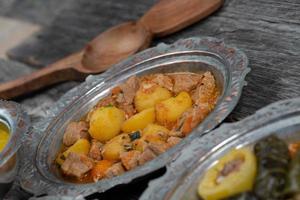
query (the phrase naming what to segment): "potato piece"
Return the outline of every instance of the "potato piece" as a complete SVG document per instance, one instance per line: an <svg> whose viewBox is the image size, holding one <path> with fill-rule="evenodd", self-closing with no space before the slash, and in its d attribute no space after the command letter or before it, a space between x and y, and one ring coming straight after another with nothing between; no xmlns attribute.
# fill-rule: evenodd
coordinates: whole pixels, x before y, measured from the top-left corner
<svg viewBox="0 0 300 200"><path fill-rule="evenodd" d="M90 142L86 139L79 139L79 140L66 150L63 154L65 158L67 157L70 152L74 152L75 153L87 155L89 153L90 147Z"/></svg>
<svg viewBox="0 0 300 200"><path fill-rule="evenodd" d="M90 142L86 139L79 139L78 141L71 146L64 152L63 153L59 153L56 159L56 163L59 163L57 164L62 165L70 152L74 152L75 153L87 155L90 149Z"/></svg>
<svg viewBox="0 0 300 200"><path fill-rule="evenodd" d="M155 85L150 88L150 89L146 87L145 82L137 92L134 100L135 108L136 108L138 112L140 112L145 109L153 107L158 103L171 97L172 96L170 91L162 87Z"/></svg>
<svg viewBox="0 0 300 200"><path fill-rule="evenodd" d="M143 130L142 134L142 138L146 140L146 141L153 142L160 141L164 141L166 140L168 136L169 130L163 126L155 124L150 124Z"/></svg>
<svg viewBox="0 0 300 200"><path fill-rule="evenodd" d="M100 141L101 142L105 142L118 135L121 129L121 126L125 119L125 112L113 106L106 106L108 107L103 107L99 108L92 113L90 120L90 125L89 132L91 136L92 137Z"/></svg>
<svg viewBox="0 0 300 200"><path fill-rule="evenodd" d="M126 145L129 145L130 143L130 138L128 134L122 134L115 137L108 142L103 146L102 155L104 160L118 161L120 158L120 154L126 151Z"/></svg>
<svg viewBox="0 0 300 200"><path fill-rule="evenodd" d="M56 160L55 160L57 164L61 166L64 162L65 160L65 158L62 153L59 153L56 158Z"/></svg>
<svg viewBox="0 0 300 200"><path fill-rule="evenodd" d="M143 137L149 135L156 134L158 132L162 132L167 133L171 132L165 127L157 124L150 124L143 130L142 135Z"/></svg>
<svg viewBox="0 0 300 200"><path fill-rule="evenodd" d="M192 101L190 95L186 92L180 92L176 97L172 97L166 100L159 103L155 106L156 113L156 117L157 121L161 124L168 124L174 122L187 110L192 106Z"/></svg>
<svg viewBox="0 0 300 200"><path fill-rule="evenodd" d="M154 122L155 120L155 115L154 108L150 108L148 109L141 111L143 112L138 113L131 117L123 123L122 127L122 131L128 133L135 131L144 129L147 125Z"/></svg>
<svg viewBox="0 0 300 200"><path fill-rule="evenodd" d="M138 151L143 152L148 145L148 144L143 138L139 138L141 139L138 139L132 142L133 149Z"/></svg>

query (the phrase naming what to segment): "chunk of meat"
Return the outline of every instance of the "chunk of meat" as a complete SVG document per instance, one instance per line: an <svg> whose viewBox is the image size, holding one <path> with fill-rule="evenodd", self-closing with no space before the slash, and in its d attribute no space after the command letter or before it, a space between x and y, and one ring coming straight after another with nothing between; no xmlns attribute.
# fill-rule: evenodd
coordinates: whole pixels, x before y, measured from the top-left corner
<svg viewBox="0 0 300 200"><path fill-rule="evenodd" d="M192 108L185 112L182 116L178 121L176 127L175 125L175 130L179 131L186 135L192 131L192 129L196 127L210 112L214 107L217 99L218 94L214 77L213 76L210 72L205 72L207 73L204 73L202 81L192 93L192 98L195 103L195 104Z"/></svg>
<svg viewBox="0 0 300 200"><path fill-rule="evenodd" d="M92 139L90 150L88 156L93 159L96 160L100 161L102 159L102 155L101 154L102 148L104 145L102 143L95 139Z"/></svg>
<svg viewBox="0 0 300 200"><path fill-rule="evenodd" d="M178 93L182 91L190 92L191 90L195 89L197 85L201 82L202 78L202 75L186 74L174 74L169 76L173 77L172 78L174 82L173 92L176 93Z"/></svg>
<svg viewBox="0 0 300 200"><path fill-rule="evenodd" d="M148 146L152 151L154 153L157 155L159 155L163 153L168 150L169 146L166 142L149 142Z"/></svg>
<svg viewBox="0 0 300 200"><path fill-rule="evenodd" d="M82 138L84 138L88 139L89 137L88 129L88 125L86 122L82 121L78 122L73 122L69 123L65 131L63 138L63 144L66 146L70 146L76 142L78 140Z"/></svg>
<svg viewBox="0 0 300 200"><path fill-rule="evenodd" d="M162 87L163 87L171 91L173 91L173 85L174 85L172 80L169 76L161 74L155 74L151 77L151 81Z"/></svg>
<svg viewBox="0 0 300 200"><path fill-rule="evenodd" d="M104 107L107 106L111 105L115 106L116 104L116 102L114 98L110 95L110 96L105 97L98 102L96 106L96 108Z"/></svg>
<svg viewBox="0 0 300 200"><path fill-rule="evenodd" d="M146 142L150 142L163 141L165 142L167 139L169 135L168 134L168 133L160 131L158 131L158 132L154 134L150 134L142 136L142 137Z"/></svg>
<svg viewBox="0 0 300 200"><path fill-rule="evenodd" d="M78 154L71 152L70 152L61 167L62 171L67 175L72 176L79 178L81 178L89 171L93 168L93 161L89 158L86 156L82 154Z"/></svg>
<svg viewBox="0 0 300 200"><path fill-rule="evenodd" d="M87 117L87 121L89 121L91 115L94 109L105 106L111 105L116 106L121 109L125 111L127 119L136 113L136 111L132 105L137 89L138 91L139 85L139 80L134 76L129 78L126 82L112 89L111 95L108 96L100 100L92 111L90 111Z"/></svg>
<svg viewBox="0 0 300 200"><path fill-rule="evenodd" d="M168 135L171 137L173 136L174 137L180 137L178 138L184 137L184 135L181 131L175 130L171 130Z"/></svg>
<svg viewBox="0 0 300 200"><path fill-rule="evenodd" d="M137 139L132 142L133 146L134 149L140 151L144 151L146 148L148 144L143 138L139 138L141 139Z"/></svg>
<svg viewBox="0 0 300 200"><path fill-rule="evenodd" d="M99 108L107 106L116 106L117 104L115 97L112 95L108 95L110 96L105 97L98 102L89 112L87 115L86 120L87 121L89 122L95 110L97 110ZM114 87L113 91L115 89Z"/></svg>
<svg viewBox="0 0 300 200"><path fill-rule="evenodd" d="M211 108L207 106L194 105L193 108L189 109L188 111L184 113L178 122L175 129L179 129L179 130L182 134L186 136L187 135L201 122L202 122L207 115L208 115L211 110Z"/></svg>
<svg viewBox="0 0 300 200"><path fill-rule="evenodd" d="M139 90L142 91L142 92L148 94L146 93L150 93L154 92L157 87L160 87L157 84L149 80L143 80L140 85Z"/></svg>
<svg viewBox="0 0 300 200"><path fill-rule="evenodd" d="M169 147L172 147L176 145L183 140L182 139L182 138L172 136L168 138L167 143Z"/></svg>
<svg viewBox="0 0 300 200"><path fill-rule="evenodd" d="M122 162L119 162L115 164L108 169L106 170L105 175L106 178L110 178L120 175L125 172L125 171L121 163Z"/></svg>
<svg viewBox="0 0 300 200"><path fill-rule="evenodd" d="M141 152L140 151L132 150L133 151L125 152L120 155L121 161L126 170L130 170L133 169L138 166L138 161L141 154Z"/></svg>
<svg viewBox="0 0 300 200"><path fill-rule="evenodd" d="M142 165L147 162L155 158L156 156L156 154L148 147L147 146L140 156L138 162L139 165Z"/></svg>
<svg viewBox="0 0 300 200"><path fill-rule="evenodd" d="M124 83L120 85L120 88L122 92L123 96L123 98L121 102L117 102L123 104L128 105L132 104L137 90L138 90L139 86L139 82L137 78L134 76L132 76Z"/></svg>
<svg viewBox="0 0 300 200"><path fill-rule="evenodd" d="M231 173L235 171L239 171L239 170L241 166L244 162L244 159L242 158L238 158L236 159L235 159L225 164L222 170L220 171L219 176L227 176Z"/></svg>
<svg viewBox="0 0 300 200"><path fill-rule="evenodd" d="M216 99L216 84L215 79L211 72L205 72L202 79L201 84L200 83L194 92L193 90L192 96L192 100L198 105L207 106L209 107L214 106Z"/></svg>
<svg viewBox="0 0 300 200"><path fill-rule="evenodd" d="M120 110L121 108L125 113L125 115L126 119L130 118L132 116L137 112L133 105L131 104L129 105L121 104L118 106Z"/></svg>

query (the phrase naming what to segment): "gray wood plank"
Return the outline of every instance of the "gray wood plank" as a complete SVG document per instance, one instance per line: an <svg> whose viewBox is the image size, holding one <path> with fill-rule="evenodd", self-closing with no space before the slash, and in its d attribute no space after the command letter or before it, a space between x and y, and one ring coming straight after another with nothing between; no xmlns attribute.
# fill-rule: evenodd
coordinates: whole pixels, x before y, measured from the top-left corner
<svg viewBox="0 0 300 200"><path fill-rule="evenodd" d="M27 21L41 25L49 25L56 16L64 9L66 5L71 4L73 0L62 0L64 1L58 0L21 0L23 1L17 0L1 0L0 3L0 15L13 18L22 20L23 21Z"/></svg>
<svg viewBox="0 0 300 200"><path fill-rule="evenodd" d="M162 42L170 43L182 38L198 36L211 36L221 38L227 43L233 44L245 51L248 56L252 70L247 78L248 85L244 90L240 102L227 121L238 120L253 113L258 109L277 100L300 96L300 0L284 0L280 1L274 0L226 0L224 7L209 18L171 36L155 40L153 45ZM86 42L101 32L112 26L125 21L138 19L156 0L146 0L142 1L134 0L113 0L107 1L87 0L70 0L63 4L52 4L47 12L34 11L33 7L38 8L43 7L41 3L32 4L38 0L24 0L25 3L17 4L15 0L5 0L0 2L0 16L2 14L33 21L32 16L48 16L51 23L41 18L36 22L47 25L44 30L10 52L11 58L38 66L43 66L83 47ZM24 105L31 114L35 120L45 115L45 109L50 107L65 92L77 83L66 83L16 100ZM102 195L93 195L91 199L99 197L106 199L115 199L121 197L125 199L137 199L148 181L136 184L130 184L121 188L114 189ZM16 77L24 73L31 72L32 68L16 62L0 61L0 82ZM9 15L1 6L6 4ZM16 5L16 9L11 6L12 1ZM20 13L14 13L17 9ZM48 5L49 1L44 1ZM51 17L49 13L54 13ZM58 0L52 2L59 2Z"/></svg>
<svg viewBox="0 0 300 200"><path fill-rule="evenodd" d="M230 118L239 119L253 113L258 109L272 102L282 99L300 96L300 90L299 68L300 58L300 2L297 0L285 0L281 1L273 0L257 0L253 1L243 0L228 0L222 9L207 19L171 36L155 40L154 45L160 42L173 42L178 39L196 36L211 36L220 38L224 38L225 42L232 44L244 50L248 56L250 61L251 72L247 78L248 84L244 91L240 103ZM135 19L142 15L154 2L154 0L141 1L133 0L126 1L116 0L102 2L94 0L95 1L76 0L76 3L70 4L54 21L51 25L46 28L38 35L9 53L13 58L36 65L42 65L50 63L62 57L83 47L85 43L99 33L112 26L122 22ZM35 61L30 62L29 58Z"/></svg>
<svg viewBox="0 0 300 200"><path fill-rule="evenodd" d="M80 49L90 40L101 32L110 27L126 21L130 21L139 18L156 0L139 1L135 0L127 0L126 2L121 0L99 1L74 0L72 3L68 4L64 10L55 19L51 25L47 27L41 32L29 40L19 47L9 52L10 56L13 58L32 65L41 66L52 63L54 61Z"/></svg>
<svg viewBox="0 0 300 200"><path fill-rule="evenodd" d="M46 117L46 110L50 108L63 94L78 84L74 82L70 82L54 86L46 89L41 92L41 91L36 92L32 94L15 99L13 100L22 104L22 105L26 111L31 117L33 123L38 120L42 117ZM0 84L7 81L12 80L19 77L19 76L27 74L35 70L24 64L15 61L11 61L0 59Z"/></svg>

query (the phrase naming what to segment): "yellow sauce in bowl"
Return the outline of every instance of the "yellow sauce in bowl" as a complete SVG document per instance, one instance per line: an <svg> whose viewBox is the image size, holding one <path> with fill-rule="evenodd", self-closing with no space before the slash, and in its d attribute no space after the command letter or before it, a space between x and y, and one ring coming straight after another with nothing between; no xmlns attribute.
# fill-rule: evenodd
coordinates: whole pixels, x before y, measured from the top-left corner
<svg viewBox="0 0 300 200"><path fill-rule="evenodd" d="M4 124L0 122L0 152L2 151L8 142L9 140L9 131L8 127Z"/></svg>

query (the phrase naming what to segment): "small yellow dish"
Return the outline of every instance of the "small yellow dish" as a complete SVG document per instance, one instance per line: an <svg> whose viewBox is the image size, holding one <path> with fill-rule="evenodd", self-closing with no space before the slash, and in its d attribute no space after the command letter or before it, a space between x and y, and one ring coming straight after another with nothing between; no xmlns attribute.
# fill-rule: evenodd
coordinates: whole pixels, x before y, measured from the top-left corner
<svg viewBox="0 0 300 200"><path fill-rule="evenodd" d="M0 152L2 151L8 142L9 140L9 131L8 127L4 124L0 122Z"/></svg>

